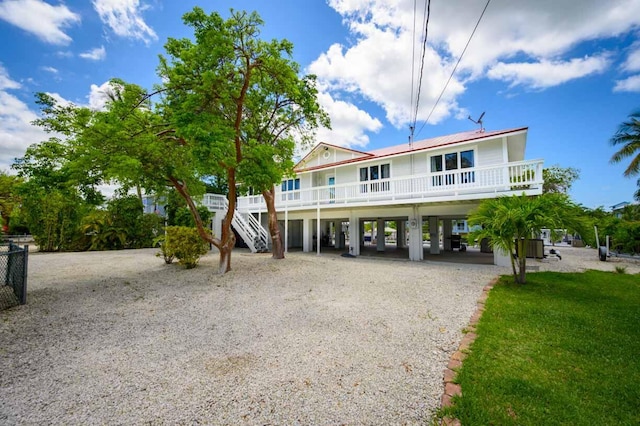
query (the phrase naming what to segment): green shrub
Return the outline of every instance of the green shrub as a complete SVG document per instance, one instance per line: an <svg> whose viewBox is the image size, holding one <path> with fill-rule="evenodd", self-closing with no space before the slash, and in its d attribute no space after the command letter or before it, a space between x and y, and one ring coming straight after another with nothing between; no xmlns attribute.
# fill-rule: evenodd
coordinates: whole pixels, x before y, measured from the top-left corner
<svg viewBox="0 0 640 426"><path fill-rule="evenodd" d="M156 256L162 256L166 264L171 264L175 258L175 254L168 243L168 239L166 234L164 234L159 236L154 239L154 245L158 245L161 251L157 253Z"/></svg>
<svg viewBox="0 0 640 426"><path fill-rule="evenodd" d="M626 270L627 270L625 266L615 266L615 272L619 274L626 274Z"/></svg>
<svg viewBox="0 0 640 426"><path fill-rule="evenodd" d="M169 257L171 260L175 257L183 265L188 269L196 267L200 257L208 252L207 243L200 238L196 229L188 227L178 226L170 226L165 228L166 232L164 241L161 245L161 254L164 256L166 264Z"/></svg>
<svg viewBox="0 0 640 426"><path fill-rule="evenodd" d="M185 207L180 207L175 210L175 215L173 221L173 225L178 226L185 226L194 228L196 225L191 212L188 207L184 206ZM197 209L199 214L202 221L205 225L211 220L212 214L206 207L200 206Z"/></svg>

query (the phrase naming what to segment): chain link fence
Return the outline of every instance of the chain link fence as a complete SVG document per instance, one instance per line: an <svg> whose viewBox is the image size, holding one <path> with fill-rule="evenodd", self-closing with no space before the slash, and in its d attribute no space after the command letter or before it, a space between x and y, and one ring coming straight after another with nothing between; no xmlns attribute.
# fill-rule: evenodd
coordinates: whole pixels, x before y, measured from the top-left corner
<svg viewBox="0 0 640 426"><path fill-rule="evenodd" d="M27 277L28 253L28 246L21 247L10 242L9 243L0 245L0 311L17 305L26 303Z"/></svg>

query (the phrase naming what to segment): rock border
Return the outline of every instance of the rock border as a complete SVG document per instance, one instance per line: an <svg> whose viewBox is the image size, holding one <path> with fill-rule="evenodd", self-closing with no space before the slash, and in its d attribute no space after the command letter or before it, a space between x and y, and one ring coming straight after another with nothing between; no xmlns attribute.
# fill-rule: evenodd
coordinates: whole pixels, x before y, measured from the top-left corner
<svg viewBox="0 0 640 426"><path fill-rule="evenodd" d="M481 295L478 300L476 309L470 319L467 331L462 339L458 348L452 355L443 376L444 387L444 391L441 398L441 409L452 406L452 397L462 395L461 386L455 382L457 371L461 366L469 351L472 344L477 337L476 331L476 327L485 309L485 303L488 297L490 291L495 285L501 277L497 277L484 287ZM443 417L439 425L448 426L461 426L460 419L449 417Z"/></svg>

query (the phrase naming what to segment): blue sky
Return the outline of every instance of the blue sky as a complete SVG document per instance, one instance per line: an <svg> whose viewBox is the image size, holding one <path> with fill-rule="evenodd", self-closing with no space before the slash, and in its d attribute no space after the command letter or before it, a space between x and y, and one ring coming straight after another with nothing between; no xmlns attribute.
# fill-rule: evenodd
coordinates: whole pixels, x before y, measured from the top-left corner
<svg viewBox="0 0 640 426"><path fill-rule="evenodd" d="M190 37L190 29L183 25L180 17L195 5L228 16L231 7L237 10L257 10L264 20L263 38L287 38L295 44L294 57L305 72L318 75L321 91L319 100L331 116L333 129L318 131L318 140L363 150L374 149L407 142L415 98L418 83L420 48L424 33L423 20L424 0L259 0L211 1L67 0L0 0L0 149L0 169L8 170L13 158L21 156L27 146L47 137L28 123L38 116L33 100L35 92L47 92L63 100L100 109L105 98L100 93L108 79L117 77L149 88L159 81L155 71L167 37ZM608 142L620 123L634 110L640 109L640 0L597 1L593 0L492 0L457 70L435 109L435 104L486 4L480 0L436 0L432 1L415 140L475 129L476 125L466 118L486 112L483 123L488 131L529 126L526 159L544 158L546 166L577 167L582 175L570 194L578 202L589 207L606 206L632 199L636 180L622 177L624 166L608 163L614 149Z"/></svg>

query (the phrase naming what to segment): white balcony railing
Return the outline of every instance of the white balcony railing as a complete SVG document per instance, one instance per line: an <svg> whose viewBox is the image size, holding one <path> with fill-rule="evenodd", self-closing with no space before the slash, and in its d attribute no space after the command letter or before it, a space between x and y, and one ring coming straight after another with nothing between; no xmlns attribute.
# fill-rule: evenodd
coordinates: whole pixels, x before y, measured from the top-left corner
<svg viewBox="0 0 640 426"><path fill-rule="evenodd" d="M449 198L453 200L460 195L465 194L467 199L474 194L521 192L525 190L536 190L541 192L542 184L542 160L531 160L490 167L480 167L369 181L318 187L289 191L276 190L276 210L287 208L300 208L322 206L363 204L380 202L412 200L417 201L421 199L427 201L431 198ZM265 210L266 206L263 197L259 196L238 197L238 210L243 211Z"/></svg>

